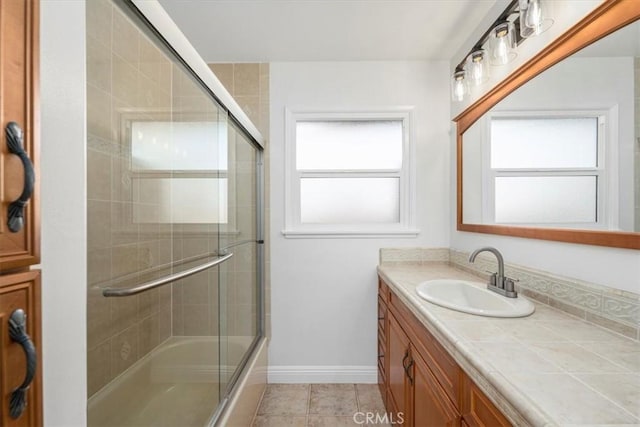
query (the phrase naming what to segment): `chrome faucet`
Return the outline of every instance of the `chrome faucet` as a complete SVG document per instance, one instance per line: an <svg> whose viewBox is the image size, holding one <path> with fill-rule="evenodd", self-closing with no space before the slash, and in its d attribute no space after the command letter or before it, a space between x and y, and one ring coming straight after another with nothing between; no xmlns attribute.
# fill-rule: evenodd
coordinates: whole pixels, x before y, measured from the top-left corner
<svg viewBox="0 0 640 427"><path fill-rule="evenodd" d="M504 276L504 260L500 252L496 248L490 247L483 247L474 251L469 258L469 262L473 263L478 254L482 252L491 252L496 256L498 263L498 272L491 274L487 288L504 296L511 298L517 298L517 292L515 291L514 280Z"/></svg>

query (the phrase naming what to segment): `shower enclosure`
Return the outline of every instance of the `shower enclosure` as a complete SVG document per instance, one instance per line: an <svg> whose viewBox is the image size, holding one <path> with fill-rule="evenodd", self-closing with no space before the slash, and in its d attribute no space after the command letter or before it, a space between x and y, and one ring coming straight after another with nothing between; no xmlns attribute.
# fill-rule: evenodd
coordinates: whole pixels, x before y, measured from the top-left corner
<svg viewBox="0 0 640 427"><path fill-rule="evenodd" d="M246 128L137 10L129 1L92 0L86 3L87 12L88 254L88 420L90 426L201 426L214 422L255 346L263 335L262 147Z"/></svg>

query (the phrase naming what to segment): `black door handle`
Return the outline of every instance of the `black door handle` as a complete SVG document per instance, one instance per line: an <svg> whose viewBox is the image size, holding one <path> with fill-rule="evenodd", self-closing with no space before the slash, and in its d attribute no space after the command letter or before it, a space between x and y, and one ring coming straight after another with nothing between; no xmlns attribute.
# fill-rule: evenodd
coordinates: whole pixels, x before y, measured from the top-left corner
<svg viewBox="0 0 640 427"><path fill-rule="evenodd" d="M24 227L24 209L33 192L35 180L35 173L32 163L24 149L23 142L23 132L19 125L15 122L9 122L5 128L5 132L7 140L7 145L10 152L18 156L22 162L24 170L24 184L22 193L19 198L11 203L8 208L8 215L7 224L10 231L14 233L18 232Z"/></svg>
<svg viewBox="0 0 640 427"><path fill-rule="evenodd" d="M23 383L17 388L11 392L10 401L10 416L14 419L20 418L25 409L27 404L26 399L26 395L30 385L34 378L37 365L37 356L35 346L26 332L26 313L21 309L14 310L9 319L9 334L11 339L22 346L26 357L26 373Z"/></svg>

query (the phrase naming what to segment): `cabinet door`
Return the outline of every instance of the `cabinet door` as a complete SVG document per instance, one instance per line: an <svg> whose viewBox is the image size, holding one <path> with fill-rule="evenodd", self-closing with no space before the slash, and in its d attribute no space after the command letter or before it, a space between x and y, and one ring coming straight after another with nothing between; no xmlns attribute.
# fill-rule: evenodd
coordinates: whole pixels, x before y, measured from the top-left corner
<svg viewBox="0 0 640 427"><path fill-rule="evenodd" d="M413 425L416 427L448 427L459 426L461 421L460 414L436 379L424 360L420 356L416 351L413 355L412 373L411 371L414 391L413 402Z"/></svg>
<svg viewBox="0 0 640 427"><path fill-rule="evenodd" d="M13 232L8 225L9 220L8 207L18 199L27 199L25 183L30 161L37 175L37 92L36 87L38 64L38 0L12 0L0 2L0 83L0 184L2 196L0 206L0 272L39 263L39 240L37 196L38 185L37 180L33 181L34 189L23 210L17 205L13 206L14 213L20 211L23 219L21 226L14 225L19 221L14 214ZM16 137L10 138L6 135L7 125L14 121L23 132L11 132ZM20 153L17 153L15 147L10 151L8 141L17 141Z"/></svg>
<svg viewBox="0 0 640 427"><path fill-rule="evenodd" d="M405 369L411 358L408 338L391 312L389 312L388 337L388 365L389 369L388 374L388 381L392 411L403 417L405 421L409 421L410 407L410 401L409 396L411 391Z"/></svg>
<svg viewBox="0 0 640 427"><path fill-rule="evenodd" d="M512 425L500 411L467 375L463 375L463 394L462 411L463 417L469 427L509 427Z"/></svg>
<svg viewBox="0 0 640 427"><path fill-rule="evenodd" d="M0 406L0 423L3 427L26 426L42 426L41 393L41 363L40 352L41 347L40 316L40 271L30 271L0 277L0 367L1 375L0 388L2 392L2 402ZM16 418L12 417L9 403L15 389L21 386L25 380L27 368L27 360L24 348L10 337L9 330L9 322L11 315L21 308L26 314L26 331L35 347L36 353L36 374L26 393L26 406L21 415Z"/></svg>

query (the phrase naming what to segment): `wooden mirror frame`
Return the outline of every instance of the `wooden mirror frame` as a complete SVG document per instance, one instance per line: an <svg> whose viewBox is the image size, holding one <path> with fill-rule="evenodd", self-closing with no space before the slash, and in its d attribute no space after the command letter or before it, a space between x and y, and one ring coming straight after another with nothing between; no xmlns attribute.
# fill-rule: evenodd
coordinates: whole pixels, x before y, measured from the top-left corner
<svg viewBox="0 0 640 427"><path fill-rule="evenodd" d="M511 74L494 88L453 119L457 125L457 231L464 231L576 243L633 249L640 249L640 233L611 231L599 231L552 228L520 227L496 225L470 224L463 223L462 184L462 153L463 133L491 108L518 88L552 66L592 43L635 21L640 19L640 0L607 0L586 17Z"/></svg>

